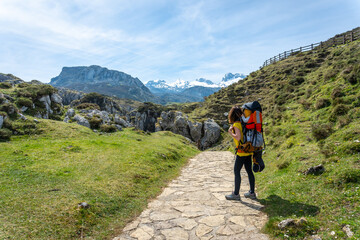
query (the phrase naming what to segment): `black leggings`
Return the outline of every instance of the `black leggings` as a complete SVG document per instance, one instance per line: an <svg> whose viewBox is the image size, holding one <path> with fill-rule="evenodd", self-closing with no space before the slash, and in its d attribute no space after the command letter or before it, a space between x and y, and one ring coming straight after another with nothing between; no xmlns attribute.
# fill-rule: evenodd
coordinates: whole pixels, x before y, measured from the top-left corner
<svg viewBox="0 0 360 240"><path fill-rule="evenodd" d="M240 172L242 168L242 167L245 163L245 168L248 175L250 186L250 190L253 194L255 186L255 178L252 169L252 156L243 156L241 157L237 155L234 167L235 183L235 189L234 194L237 195L239 194L240 187L241 181L241 177Z"/></svg>

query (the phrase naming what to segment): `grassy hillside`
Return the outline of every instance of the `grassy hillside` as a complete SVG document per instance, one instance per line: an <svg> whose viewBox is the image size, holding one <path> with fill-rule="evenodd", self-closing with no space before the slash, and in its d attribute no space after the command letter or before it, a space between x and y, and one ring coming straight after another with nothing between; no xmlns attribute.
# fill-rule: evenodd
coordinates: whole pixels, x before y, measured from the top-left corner
<svg viewBox="0 0 360 240"><path fill-rule="evenodd" d="M93 239L107 239L117 234L125 224L129 220L142 211L148 200L160 193L162 187L179 173L179 169L185 164L188 158L198 153L197 149L187 143L184 137L167 132L147 133L130 129L126 129L122 132L107 134L94 133L89 129L76 124L71 124L50 120L41 120L36 129L42 134L32 135L12 136L11 141L0 143L0 213L0 239L78 239L82 237L87 237ZM90 208L81 208L77 205L83 201L89 204Z"/></svg>
<svg viewBox="0 0 360 240"><path fill-rule="evenodd" d="M324 239L346 238L342 227L349 225L354 234L354 239L360 239L360 91L360 42L356 41L345 45L298 54L252 73L245 80L232 85L208 97L206 101L189 114L194 118L214 118L219 122L226 121L224 114L235 104L241 105L246 102L259 100L264 107L263 116L267 147L264 157L266 168L264 172L256 175L259 198L266 206L265 210L270 218L265 230L274 237L288 239L302 239L306 236L317 234ZM294 226L281 231L276 225L282 220L289 218L298 219L305 216L307 222L301 226ZM325 173L304 175L307 169L320 164L324 165Z"/></svg>

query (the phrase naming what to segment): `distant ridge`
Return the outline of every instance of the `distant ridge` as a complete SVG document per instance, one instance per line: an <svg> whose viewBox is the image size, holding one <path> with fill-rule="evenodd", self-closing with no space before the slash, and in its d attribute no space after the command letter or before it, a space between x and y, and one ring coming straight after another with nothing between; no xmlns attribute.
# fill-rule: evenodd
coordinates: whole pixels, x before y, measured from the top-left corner
<svg viewBox="0 0 360 240"><path fill-rule="evenodd" d="M156 98L144 84L137 78L135 78L130 75L120 71L112 70L96 65L90 66L63 67L61 72L58 76L51 79L50 84L56 87L64 87L88 93L91 92L96 92L120 98L125 98L140 101L156 101Z"/></svg>

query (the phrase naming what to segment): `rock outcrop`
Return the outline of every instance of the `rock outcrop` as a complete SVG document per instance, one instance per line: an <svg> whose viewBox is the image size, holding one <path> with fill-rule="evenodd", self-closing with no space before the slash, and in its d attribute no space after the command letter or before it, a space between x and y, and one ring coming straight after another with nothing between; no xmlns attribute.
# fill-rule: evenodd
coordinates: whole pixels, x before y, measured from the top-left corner
<svg viewBox="0 0 360 240"><path fill-rule="evenodd" d="M185 116L180 112L169 111L167 112L163 111L160 115L160 117L156 126L156 131L170 131L188 138L197 144L199 148L203 150L208 148L212 146L219 140L221 133L221 128L214 120L210 119L203 123L197 122L192 122Z"/></svg>
<svg viewBox="0 0 360 240"><path fill-rule="evenodd" d="M61 96L62 100L62 104L65 105L70 105L72 101L79 100L85 95L85 93L69 89L65 88L57 88L58 90L58 94Z"/></svg>
<svg viewBox="0 0 360 240"><path fill-rule="evenodd" d="M88 120L84 117L78 114L76 115L75 115L73 119L80 125L90 128L90 124Z"/></svg>
<svg viewBox="0 0 360 240"><path fill-rule="evenodd" d="M220 137L221 132L221 128L220 127L214 120L210 119L206 121L205 121L203 125L204 133L203 137L201 139L201 149L206 149L210 147L217 142Z"/></svg>

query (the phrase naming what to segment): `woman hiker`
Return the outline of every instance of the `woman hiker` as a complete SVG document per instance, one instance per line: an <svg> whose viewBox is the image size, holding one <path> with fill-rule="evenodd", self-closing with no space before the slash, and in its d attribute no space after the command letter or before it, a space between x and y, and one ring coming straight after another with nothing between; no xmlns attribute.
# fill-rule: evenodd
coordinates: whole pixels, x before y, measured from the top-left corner
<svg viewBox="0 0 360 240"><path fill-rule="evenodd" d="M239 193L241 181L241 177L240 172L244 164L249 179L250 187L250 191L243 195L247 198L256 199L256 195L254 191L255 187L255 177L252 170L252 153L246 153L240 150L236 154L236 158L234 167L235 183L235 188L233 193L225 196L227 200L240 200L240 195ZM237 106L233 106L229 112L228 117L229 123L232 124L228 130L229 134L233 137L235 144L238 148L239 144L239 140L241 143L241 139L243 139L243 132L241 122L241 118L244 117L242 109Z"/></svg>

